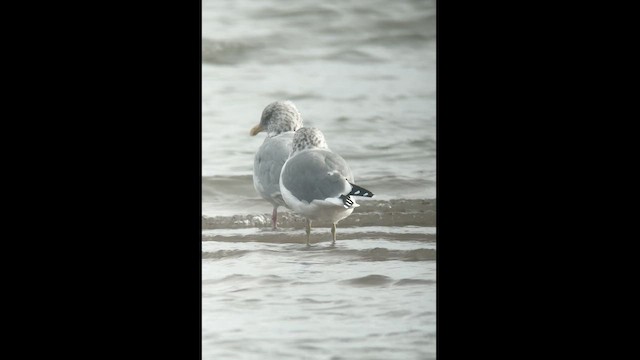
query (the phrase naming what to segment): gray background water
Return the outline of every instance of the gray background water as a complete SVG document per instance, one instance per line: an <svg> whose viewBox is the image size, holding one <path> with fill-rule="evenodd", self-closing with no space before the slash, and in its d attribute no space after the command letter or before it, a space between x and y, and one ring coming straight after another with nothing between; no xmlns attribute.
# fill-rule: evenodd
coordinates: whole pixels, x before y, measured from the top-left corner
<svg viewBox="0 0 640 360"><path fill-rule="evenodd" d="M431 211L424 199L435 199L435 1L248 1L203 1L202 129L203 174L203 359L287 358L298 359L424 359L435 358L435 225L430 217L414 215ZM278 234L264 230L271 207L257 196L251 182L253 156L265 136L249 137L249 129L258 122L265 105L279 99L291 99L301 111L305 125L321 128L331 149L344 157L352 168L357 183L376 193L374 206L348 217L350 221L338 226L338 242L335 248L328 247L329 231L326 227L313 228L316 246L308 250L303 244L304 233L294 218ZM366 211L368 218L392 219L376 229L357 224ZM215 216L223 220L205 222Z"/></svg>

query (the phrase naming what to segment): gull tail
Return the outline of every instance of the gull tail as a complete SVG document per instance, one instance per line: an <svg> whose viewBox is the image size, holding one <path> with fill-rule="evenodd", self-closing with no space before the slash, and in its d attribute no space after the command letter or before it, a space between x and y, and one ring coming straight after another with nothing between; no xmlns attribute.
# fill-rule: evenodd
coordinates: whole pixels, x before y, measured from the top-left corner
<svg viewBox="0 0 640 360"><path fill-rule="evenodd" d="M359 196L369 197L373 197L374 194L368 190L354 184L349 183L352 187L352 189L348 196L352 195Z"/></svg>

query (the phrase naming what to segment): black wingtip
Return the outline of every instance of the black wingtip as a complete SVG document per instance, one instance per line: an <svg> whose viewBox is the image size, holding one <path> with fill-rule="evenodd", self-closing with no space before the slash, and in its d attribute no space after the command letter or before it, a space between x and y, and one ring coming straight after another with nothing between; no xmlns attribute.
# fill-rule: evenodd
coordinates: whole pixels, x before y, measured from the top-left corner
<svg viewBox="0 0 640 360"><path fill-rule="evenodd" d="M340 195L339 198L342 199L343 203L343 206L347 209L351 208L354 202L353 201L349 195Z"/></svg>
<svg viewBox="0 0 640 360"><path fill-rule="evenodd" d="M374 195L373 193L368 190L354 184L350 183L351 186L352 184L352 189L350 193L348 195L362 196L367 197L373 197Z"/></svg>

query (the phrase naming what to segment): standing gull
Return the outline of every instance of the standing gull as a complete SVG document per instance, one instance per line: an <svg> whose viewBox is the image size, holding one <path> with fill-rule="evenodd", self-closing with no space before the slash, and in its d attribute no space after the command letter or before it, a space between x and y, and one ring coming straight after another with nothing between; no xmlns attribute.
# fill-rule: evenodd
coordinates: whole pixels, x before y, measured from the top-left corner
<svg viewBox="0 0 640 360"><path fill-rule="evenodd" d="M279 206L286 206L280 191L279 179L282 167L291 152L291 145L294 134L302 125L302 119L300 113L291 101L276 101L266 106L263 111L260 123L251 129L250 135L254 136L262 131L266 131L268 135L254 157L253 180L255 189L262 197L273 205L272 220L272 229L277 230L277 210Z"/></svg>
<svg viewBox="0 0 640 360"><path fill-rule="evenodd" d="M309 245L311 226L312 220L329 220L332 224L332 246L336 240L336 223L350 215L355 207L359 206L351 195L372 197L373 193L354 184L352 172L344 159L339 155L330 151L321 131L315 128L302 128L295 132L293 139L292 152L282 169L280 180L280 187L283 199L290 209L306 217L306 225L307 245Z"/></svg>

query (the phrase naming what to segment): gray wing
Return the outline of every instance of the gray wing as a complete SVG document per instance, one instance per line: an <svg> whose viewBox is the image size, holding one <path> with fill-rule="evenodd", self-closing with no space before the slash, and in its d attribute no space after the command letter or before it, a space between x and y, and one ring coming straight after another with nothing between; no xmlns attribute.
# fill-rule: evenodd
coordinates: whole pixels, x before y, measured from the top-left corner
<svg viewBox="0 0 640 360"><path fill-rule="evenodd" d="M267 138L259 149L254 158L254 173L253 177L255 189L262 197L271 202L276 202L280 205L285 205L280 195L279 180L282 167L289 155L293 136L293 131L291 134L285 133L273 138Z"/></svg>
<svg viewBox="0 0 640 360"><path fill-rule="evenodd" d="M323 200L327 198L336 197L349 192L351 188L347 181L353 182L353 178L352 173L345 160L339 155L327 150L313 150L299 153L289 160L282 174L282 180L283 184L296 198L310 202L316 199Z"/></svg>

